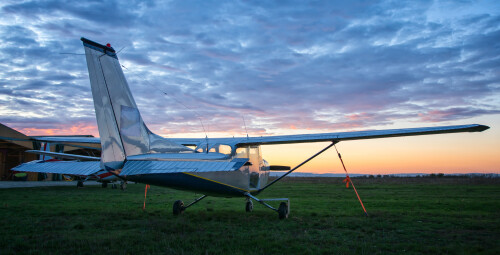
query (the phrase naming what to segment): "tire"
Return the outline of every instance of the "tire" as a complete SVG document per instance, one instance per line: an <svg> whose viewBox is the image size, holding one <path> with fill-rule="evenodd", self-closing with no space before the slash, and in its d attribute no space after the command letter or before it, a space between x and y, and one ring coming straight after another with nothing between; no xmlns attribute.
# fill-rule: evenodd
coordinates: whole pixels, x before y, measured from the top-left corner
<svg viewBox="0 0 500 255"><path fill-rule="evenodd" d="M281 202L279 207L278 209L279 219L284 219L288 218L288 204L285 202Z"/></svg>
<svg viewBox="0 0 500 255"><path fill-rule="evenodd" d="M178 200L174 202L173 207L173 213L174 215L178 215L182 214L184 210L185 210L183 201L179 200Z"/></svg>
<svg viewBox="0 0 500 255"><path fill-rule="evenodd" d="M102 182L102 188L107 188L108 182Z"/></svg>
<svg viewBox="0 0 500 255"><path fill-rule="evenodd" d="M79 180L77 183L77 188L83 188L84 187L83 182L84 181Z"/></svg>
<svg viewBox="0 0 500 255"><path fill-rule="evenodd" d="M250 200L246 202L246 208L245 206L246 212L252 212L253 210L253 204L251 200Z"/></svg>

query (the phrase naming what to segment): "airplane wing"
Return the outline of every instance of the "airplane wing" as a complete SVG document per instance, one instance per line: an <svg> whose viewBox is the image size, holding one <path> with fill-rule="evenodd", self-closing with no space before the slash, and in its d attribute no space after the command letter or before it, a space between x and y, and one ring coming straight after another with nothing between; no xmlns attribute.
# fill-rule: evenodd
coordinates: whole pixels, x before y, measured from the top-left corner
<svg viewBox="0 0 500 255"><path fill-rule="evenodd" d="M26 172L53 173L58 174L80 175L87 176L95 173L101 170L100 163L99 161L87 161L83 162L71 161L52 161L34 160L36 161L27 162L13 168L11 169L15 171Z"/></svg>
<svg viewBox="0 0 500 255"><path fill-rule="evenodd" d="M76 160L74 159L80 160L84 160L99 161L100 159L100 157L96 157L79 155L74 154L62 153L53 152L36 150L28 150L25 152L49 156L57 158L71 159Z"/></svg>
<svg viewBox="0 0 500 255"><path fill-rule="evenodd" d="M36 141L43 142L47 142L55 144L61 144L70 146L74 147L83 148L95 149L99 150L101 149L100 138L93 137L87 136L55 136L51 137L47 136L32 136L31 139Z"/></svg>
<svg viewBox="0 0 500 255"><path fill-rule="evenodd" d="M56 136L52 137L46 136L32 136L31 138L35 140L44 142L65 143L81 143L96 144L100 144L100 138L85 136Z"/></svg>
<svg viewBox="0 0 500 255"><path fill-rule="evenodd" d="M450 133L465 132L481 132L490 128L483 125L474 124L470 125L447 126L399 129L377 130L361 131L329 133L275 136L257 137L219 138L208 138L210 144L222 143L233 145L237 147L252 145L283 144L334 141L341 141L395 137ZM246 161L235 160L228 162L208 162L215 165L206 166L207 162L177 161L156 161L130 160L126 162L121 175L185 172L193 172L204 171L201 169L208 169L220 171L232 171L242 166ZM40 161L34 161L22 164L14 168L15 171L34 172L54 173L78 175L89 175L97 172L101 170L99 158L95 157L81 156L62 153L35 151L30 152L65 158L95 160L82 162L70 161L56 161L52 162ZM99 138L81 137L76 137L68 139L70 137L42 137L43 141L58 143L66 142L70 143L74 142L79 143L100 143ZM206 138L197 139L195 138L171 138L172 141L185 145L197 145L207 142Z"/></svg>
<svg viewBox="0 0 500 255"><path fill-rule="evenodd" d="M470 125L442 126L434 127L411 128L401 129L374 130L346 132L310 134L290 135L274 136L252 137L222 138L208 138L209 144L221 143L233 145L239 147L249 145L263 145L280 144L303 143L317 142L334 141L342 141L368 139L411 136L437 134L467 132L481 132L490 128L488 126L476 124L472 124ZM207 138L198 139L188 138L190 139L178 138L168 138L173 141L185 145L198 145L206 142Z"/></svg>

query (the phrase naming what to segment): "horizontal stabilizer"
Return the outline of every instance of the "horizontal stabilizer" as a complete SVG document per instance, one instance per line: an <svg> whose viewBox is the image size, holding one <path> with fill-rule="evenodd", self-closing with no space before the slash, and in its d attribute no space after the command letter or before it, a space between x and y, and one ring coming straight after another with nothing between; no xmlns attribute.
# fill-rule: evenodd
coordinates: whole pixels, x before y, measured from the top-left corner
<svg viewBox="0 0 500 255"><path fill-rule="evenodd" d="M26 163L20 165L13 168L14 171L27 172L52 173L58 174L81 175L85 176L93 174L97 172L101 169L99 161L88 161L84 162L70 161L43 161L37 160Z"/></svg>
<svg viewBox="0 0 500 255"><path fill-rule="evenodd" d="M36 150L28 150L25 152L36 154L49 156L57 158L70 159L87 160L98 161L101 159L98 157L87 156L81 155L71 154L52 152Z"/></svg>
<svg viewBox="0 0 500 255"><path fill-rule="evenodd" d="M131 160L126 162L120 175L123 176L129 175L152 174L164 173L203 172L233 171L237 170L247 162L248 158L236 158L231 161L210 161L206 160L202 161L197 161L177 160L173 161Z"/></svg>

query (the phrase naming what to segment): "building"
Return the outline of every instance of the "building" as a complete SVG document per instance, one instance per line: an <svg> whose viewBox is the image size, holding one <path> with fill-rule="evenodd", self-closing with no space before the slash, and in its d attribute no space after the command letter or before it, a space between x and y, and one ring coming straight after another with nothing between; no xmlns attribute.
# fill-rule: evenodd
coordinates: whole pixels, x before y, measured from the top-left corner
<svg viewBox="0 0 500 255"><path fill-rule="evenodd" d="M96 146L83 148L59 145L52 145L41 142L32 137L28 136L0 123L0 181L13 180L15 172L10 169L22 163L34 160L41 159L39 155L26 152L28 150L39 150L43 147L49 146L50 151L61 152L68 152L73 154L100 157L100 146ZM60 180L63 178L59 175L53 174L27 173L27 181L48 180ZM83 135L86 137L93 137L89 135ZM41 136L37 136L39 139Z"/></svg>

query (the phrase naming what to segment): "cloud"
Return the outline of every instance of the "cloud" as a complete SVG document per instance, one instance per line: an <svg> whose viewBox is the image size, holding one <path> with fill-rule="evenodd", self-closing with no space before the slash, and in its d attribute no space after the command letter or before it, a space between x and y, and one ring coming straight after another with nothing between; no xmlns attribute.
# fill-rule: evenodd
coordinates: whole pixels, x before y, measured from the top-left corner
<svg viewBox="0 0 500 255"><path fill-rule="evenodd" d="M485 115L498 114L499 101L483 99L500 96L500 25L500 14L490 2L434 2L404 3L388 1L311 2L297 1L235 1L231 2L211 1L105 1L73 1L69 2L54 1L8 1L0 4L0 80L0 118L3 123L22 128L36 125L37 130L58 128L59 132L81 133L67 123L81 123L81 132L86 131L84 125L95 126L94 114L85 59L79 38L83 36L102 43L110 43L119 51L119 58L143 117L152 129L162 133L202 132L199 118L210 131L244 133L241 115L245 117L248 128L258 134L282 132L293 127L300 130L325 131L392 125L401 121L420 122L444 122L461 120Z"/></svg>
<svg viewBox="0 0 500 255"><path fill-rule="evenodd" d="M425 113L419 115L423 121L436 122L444 121L461 119L473 117L478 115L489 114L500 114L500 110L475 109L465 108L448 108L450 109L438 110L431 110Z"/></svg>

